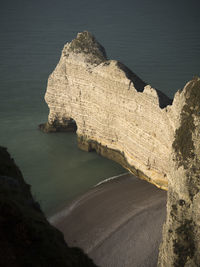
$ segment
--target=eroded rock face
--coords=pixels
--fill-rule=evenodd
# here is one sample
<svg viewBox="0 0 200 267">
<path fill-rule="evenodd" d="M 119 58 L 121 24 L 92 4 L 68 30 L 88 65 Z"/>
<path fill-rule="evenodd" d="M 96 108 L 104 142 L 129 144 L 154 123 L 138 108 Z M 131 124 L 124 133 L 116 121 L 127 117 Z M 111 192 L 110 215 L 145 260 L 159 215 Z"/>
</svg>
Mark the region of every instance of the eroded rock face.
<svg viewBox="0 0 200 267">
<path fill-rule="evenodd" d="M 170 105 L 172 101 L 160 91 L 154 89 L 145 83 L 130 70 L 120 62 L 113 60 L 107 60 L 106 54 L 104 49 L 89 32 L 78 33 L 77 38 L 64 46 L 60 60 L 56 68 L 49 78 L 45 99 L 49 107 L 50 111 L 48 119 L 48 123 L 42 126 L 46 131 L 67 130 L 69 121 L 72 119 L 76 122 L 79 147 L 87 151 L 94 149 L 101 154 L 117 161 L 132 172 L 164 189 L 167 189 L 168 159 L 169 153 L 176 127 L 174 123 L 174 119 L 177 110 L 173 110 Z"/>
<path fill-rule="evenodd" d="M 64 46 L 60 60 L 56 68 L 49 78 L 45 98 L 50 110 L 48 121 L 43 127 L 48 131 L 66 130 L 72 119 L 77 123 L 78 147 L 87 151 L 95 150 L 102 155 L 118 162 L 133 173 L 163 189 L 168 189 L 167 220 L 163 230 L 163 241 L 160 251 L 159 266 L 199 266 L 200 260 L 200 218 L 199 214 L 200 206 L 200 161 L 200 125 L 199 121 L 200 113 L 200 78 L 195 78 L 186 85 L 183 90 L 179 90 L 172 101 L 162 93 L 144 82 L 123 64 L 114 60 L 108 60 L 105 51 L 89 32 L 78 33 L 77 38 Z"/>
<path fill-rule="evenodd" d="M 158 265 L 163 267 L 168 266 L 186 266 L 191 267 L 196 266 L 200 266 L 200 78 L 195 78 L 187 84 L 183 90 L 182 94 L 185 100 L 182 103 L 182 107 L 179 116 L 179 125 L 175 132 L 175 138 L 172 147 L 171 157 L 169 162 L 170 170 L 168 177 L 169 181 L 169 185 L 167 207 L 167 219 L 163 231 L 163 242 L 160 249 L 160 255 Z"/>
</svg>

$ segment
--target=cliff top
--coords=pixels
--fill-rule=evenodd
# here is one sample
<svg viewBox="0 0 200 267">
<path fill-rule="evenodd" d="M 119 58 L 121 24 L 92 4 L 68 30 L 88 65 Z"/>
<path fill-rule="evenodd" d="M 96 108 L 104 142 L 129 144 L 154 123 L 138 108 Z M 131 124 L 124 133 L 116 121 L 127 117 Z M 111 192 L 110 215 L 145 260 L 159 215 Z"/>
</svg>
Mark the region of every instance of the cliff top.
<svg viewBox="0 0 200 267">
<path fill-rule="evenodd" d="M 97 65 L 107 60 L 107 56 L 104 47 L 100 44 L 99 44 L 95 38 L 90 32 L 86 31 L 85 31 L 81 33 L 78 33 L 76 38 L 70 43 L 69 42 L 65 48 L 67 48 L 67 52 L 70 53 L 72 52 L 76 54 L 82 53 L 85 54 L 87 61 L 92 64 L 97 64 Z"/>
<path fill-rule="evenodd" d="M 173 147 L 176 153 L 176 158 L 179 164 L 179 166 L 183 165 L 186 170 L 188 167 L 188 161 L 189 159 L 193 159 L 195 155 L 194 150 L 193 132 L 194 132 L 196 127 L 195 122 L 195 117 L 200 117 L 200 78 L 196 77 L 195 77 L 189 82 L 188 82 L 181 93 L 184 94 L 185 102 L 185 103 L 181 112 L 180 117 L 181 121 L 180 126 L 176 131 L 175 134 L 175 138 L 173 143 Z"/>
<path fill-rule="evenodd" d="M 108 60 L 105 49 L 95 38 L 91 33 L 87 31 L 82 32 L 77 34 L 77 37 L 70 42 L 65 45 L 63 51 L 63 55 L 68 58 L 69 57 L 77 61 L 92 65 L 95 67 L 103 62 L 103 66 L 109 66 L 112 60 Z M 126 66 L 122 63 L 118 61 L 113 66 L 123 72 L 129 81 L 133 83 L 135 89 L 139 92 L 143 92 L 144 88 L 147 84 Z M 172 104 L 172 100 L 167 96 L 159 90 L 155 89 L 157 94 L 160 108 L 163 108 L 167 106 Z M 91 72 L 91 65 L 90 67 L 89 66 Z"/>
</svg>

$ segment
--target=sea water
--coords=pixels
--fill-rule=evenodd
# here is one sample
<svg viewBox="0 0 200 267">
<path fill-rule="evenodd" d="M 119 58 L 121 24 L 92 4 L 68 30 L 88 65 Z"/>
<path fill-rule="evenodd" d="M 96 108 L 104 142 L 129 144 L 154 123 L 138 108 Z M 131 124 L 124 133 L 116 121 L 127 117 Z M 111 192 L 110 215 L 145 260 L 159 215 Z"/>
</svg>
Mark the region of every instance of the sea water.
<svg viewBox="0 0 200 267">
<path fill-rule="evenodd" d="M 144 80 L 162 91 L 170 97 L 195 75 L 200 75 L 200 22 L 199 9 L 200 5 L 198 0 L 183 1 L 177 0 L 171 1 L 127 0 L 123 1 L 119 0 L 43 0 L 39 1 L 31 0 L 0 0 L 0 7 L 0 144 L 8 148 L 24 175 L 26 181 L 31 184 L 33 194 L 40 203 L 46 214 L 51 214 L 81 193 L 105 179 L 125 172 L 118 164 L 101 157 L 95 153 L 88 153 L 78 150 L 76 142 L 76 134 L 69 133 L 44 134 L 38 130 L 38 124 L 47 121 L 48 110 L 44 97 L 48 77 L 55 67 L 59 59 L 64 44 L 74 38 L 78 32 L 85 30 L 92 32 L 100 43 L 105 47 L 109 58 L 116 59 L 123 62 Z"/>
</svg>

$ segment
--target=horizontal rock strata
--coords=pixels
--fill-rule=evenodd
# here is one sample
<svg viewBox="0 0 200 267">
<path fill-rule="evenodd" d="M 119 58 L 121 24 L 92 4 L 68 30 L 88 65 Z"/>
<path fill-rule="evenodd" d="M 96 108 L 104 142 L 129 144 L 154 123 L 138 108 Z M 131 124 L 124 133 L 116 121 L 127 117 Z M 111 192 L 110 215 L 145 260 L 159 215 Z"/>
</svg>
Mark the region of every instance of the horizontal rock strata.
<svg viewBox="0 0 200 267">
<path fill-rule="evenodd" d="M 78 144 L 81 149 L 88 151 L 96 150 L 100 154 L 118 162 L 133 173 L 163 189 L 168 189 L 167 219 L 163 229 L 163 242 L 160 248 L 160 253 L 158 265 L 163 267 L 180 266 L 200 266 L 200 219 L 199 215 L 200 203 L 200 100 L 200 78 L 195 78 L 186 84 L 184 88 L 176 93 L 173 102 L 161 92 L 146 84 L 130 70 L 120 62 L 113 60 L 108 60 L 104 49 L 89 32 L 78 33 L 77 38 L 65 45 L 59 62 L 56 68 L 49 78 L 45 98 L 50 110 L 47 124 L 42 126 L 46 132 L 51 131 L 52 127 L 56 131 L 66 130 L 68 122 L 75 121 L 77 126 Z"/>
<path fill-rule="evenodd" d="M 66 130 L 68 124 L 72 119 L 76 122 L 79 147 L 87 151 L 96 150 L 101 154 L 118 162 L 135 174 L 166 190 L 167 188 L 167 176 L 169 172 L 168 160 L 171 146 L 173 142 L 176 128 L 180 102 L 181 92 L 177 92 L 173 106 L 171 100 L 161 92 L 153 88 L 145 83 L 130 70 L 120 62 L 113 60 L 108 60 L 104 49 L 89 32 L 78 33 L 77 38 L 64 46 L 60 60 L 56 68 L 50 76 L 48 80 L 48 85 L 45 98 L 50 110 L 47 125 L 40 126 L 47 131 Z"/>
</svg>

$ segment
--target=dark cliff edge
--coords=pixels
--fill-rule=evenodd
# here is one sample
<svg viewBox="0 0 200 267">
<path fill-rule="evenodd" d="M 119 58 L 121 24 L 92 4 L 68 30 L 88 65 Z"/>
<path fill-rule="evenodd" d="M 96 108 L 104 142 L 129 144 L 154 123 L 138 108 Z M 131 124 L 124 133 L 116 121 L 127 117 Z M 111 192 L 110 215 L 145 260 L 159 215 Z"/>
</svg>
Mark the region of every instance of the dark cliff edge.
<svg viewBox="0 0 200 267">
<path fill-rule="evenodd" d="M 7 151 L 5 147 L 0 147 L 0 266 L 8 267 L 29 266 L 46 267 L 60 266 L 73 267 L 83 266 L 91 267 L 96 266 L 90 258 L 79 248 L 71 248 L 65 243 L 63 234 L 50 224 L 41 210 L 39 205 L 33 198 L 31 193 L 30 186 L 24 180 L 21 172 Z"/>
</svg>

